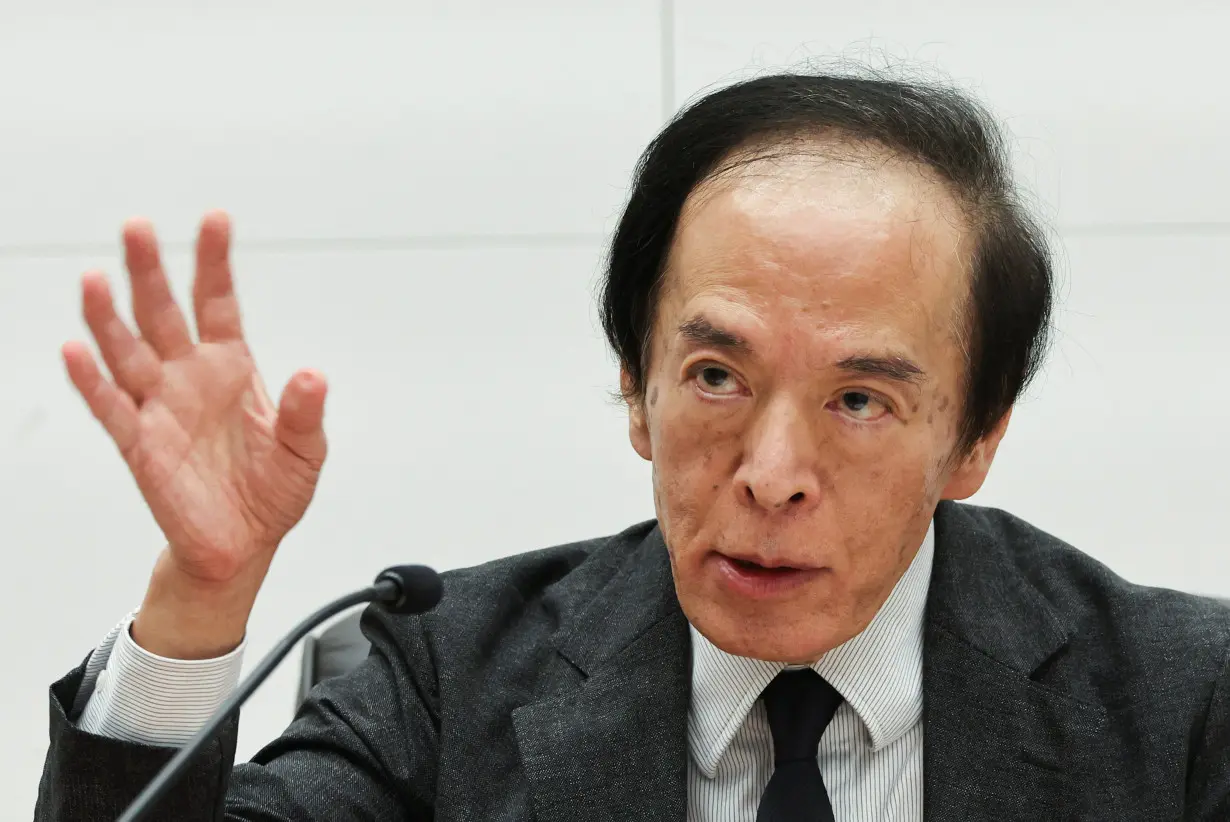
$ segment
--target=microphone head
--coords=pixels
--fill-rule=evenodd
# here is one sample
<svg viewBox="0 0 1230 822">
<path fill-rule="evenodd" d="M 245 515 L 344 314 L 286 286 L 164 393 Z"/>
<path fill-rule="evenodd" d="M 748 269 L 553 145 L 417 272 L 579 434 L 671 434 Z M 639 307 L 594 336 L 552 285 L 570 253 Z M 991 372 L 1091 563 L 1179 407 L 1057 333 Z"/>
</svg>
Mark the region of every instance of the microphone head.
<svg viewBox="0 0 1230 822">
<path fill-rule="evenodd" d="M 381 572 L 375 582 L 392 582 L 397 588 L 396 593 L 383 600 L 390 612 L 398 614 L 414 614 L 428 611 L 440 601 L 443 592 L 441 579 L 437 572 L 431 568 L 420 565 L 403 565 L 389 568 Z"/>
</svg>

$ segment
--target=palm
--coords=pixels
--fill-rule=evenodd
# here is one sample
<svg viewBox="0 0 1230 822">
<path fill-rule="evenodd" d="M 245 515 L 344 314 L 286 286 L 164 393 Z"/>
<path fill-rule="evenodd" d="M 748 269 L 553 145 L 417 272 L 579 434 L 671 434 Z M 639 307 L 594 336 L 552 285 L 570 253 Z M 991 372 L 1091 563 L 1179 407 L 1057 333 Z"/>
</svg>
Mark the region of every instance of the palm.
<svg viewBox="0 0 1230 822">
<path fill-rule="evenodd" d="M 189 358 L 164 364 L 165 386 L 141 406 L 141 435 L 125 459 L 169 543 L 183 548 L 182 562 L 205 577 L 219 575 L 231 564 L 242 564 L 252 547 L 276 542 L 278 532 L 287 531 L 302 514 L 313 489 L 309 477 L 292 475 L 279 469 L 276 414 L 259 383 L 252 360 L 238 344 L 202 344 Z"/>
<path fill-rule="evenodd" d="M 321 423 L 325 383 L 313 372 L 301 372 L 290 382 L 277 409 L 264 390 L 242 334 L 226 256 L 229 234 L 224 216 L 208 217 L 201 231 L 194 296 L 195 313 L 201 341 L 195 344 L 165 282 L 152 233 L 143 225 L 132 226 L 124 232 L 136 320 L 143 337 L 137 339 L 116 316 L 105 279 L 88 274 L 83 283 L 85 315 L 115 382 L 105 380 L 87 349 L 74 343 L 63 351 L 72 381 L 116 442 L 169 545 L 173 559 L 181 569 L 202 579 L 225 580 L 255 562 L 267 562 L 282 537 L 301 517 L 312 496 L 326 450 Z"/>
</svg>

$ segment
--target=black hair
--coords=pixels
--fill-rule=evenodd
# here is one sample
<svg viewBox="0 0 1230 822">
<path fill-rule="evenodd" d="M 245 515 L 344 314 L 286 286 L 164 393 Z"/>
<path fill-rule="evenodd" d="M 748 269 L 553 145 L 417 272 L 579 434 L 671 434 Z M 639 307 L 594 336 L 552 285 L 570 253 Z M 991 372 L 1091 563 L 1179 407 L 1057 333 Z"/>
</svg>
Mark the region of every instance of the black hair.
<svg viewBox="0 0 1230 822">
<path fill-rule="evenodd" d="M 630 382 L 622 391 L 626 400 L 643 400 L 654 319 L 677 223 L 689 195 L 741 152 L 786 150 L 801 141 L 846 142 L 878 148 L 930 170 L 951 193 L 973 230 L 972 274 L 959 338 L 966 358 L 965 393 L 957 446 L 963 452 L 992 430 L 1040 370 L 1049 338 L 1054 286 L 1050 250 L 1039 225 L 1033 221 L 1014 186 L 1005 140 L 992 116 L 976 101 L 962 92 L 939 85 L 875 77 L 785 72 L 740 82 L 706 95 L 680 111 L 649 144 L 637 165 L 629 198 L 611 242 L 601 292 L 600 314 L 605 334 Z"/>
</svg>

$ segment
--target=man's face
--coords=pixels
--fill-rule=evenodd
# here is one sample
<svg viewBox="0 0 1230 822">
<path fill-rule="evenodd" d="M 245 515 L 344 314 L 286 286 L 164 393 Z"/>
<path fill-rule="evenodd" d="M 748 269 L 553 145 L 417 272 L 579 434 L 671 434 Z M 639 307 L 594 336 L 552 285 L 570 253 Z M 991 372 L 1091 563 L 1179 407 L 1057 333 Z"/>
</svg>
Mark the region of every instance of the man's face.
<svg viewBox="0 0 1230 822">
<path fill-rule="evenodd" d="M 1006 421 L 967 455 L 955 454 L 966 368 L 958 337 L 964 330 L 971 241 L 965 220 L 944 188 L 912 165 L 864 151 L 860 163 L 806 155 L 752 164 L 699 188 L 684 207 L 658 308 L 643 397 L 631 405 L 630 435 L 637 452 L 652 461 L 656 512 L 669 549 L 679 599 L 691 623 L 721 649 L 740 655 L 793 662 L 811 661 L 863 630 L 914 557 L 940 498 L 966 498 L 980 487 Z"/>
</svg>

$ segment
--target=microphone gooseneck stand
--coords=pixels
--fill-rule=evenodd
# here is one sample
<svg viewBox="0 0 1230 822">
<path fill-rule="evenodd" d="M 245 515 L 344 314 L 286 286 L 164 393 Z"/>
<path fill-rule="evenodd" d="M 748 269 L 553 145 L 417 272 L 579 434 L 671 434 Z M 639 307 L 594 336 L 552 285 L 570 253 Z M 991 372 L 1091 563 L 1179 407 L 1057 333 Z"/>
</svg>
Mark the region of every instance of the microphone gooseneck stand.
<svg viewBox="0 0 1230 822">
<path fill-rule="evenodd" d="M 381 573 L 373 585 L 342 597 L 321 608 L 296 626 L 260 663 L 252 673 L 223 704 L 205 726 L 184 745 L 128 807 L 117 822 L 137 822 L 143 819 L 182 775 L 192 757 L 210 741 L 219 728 L 235 715 L 243 704 L 302 638 L 318 625 L 330 617 L 355 605 L 373 601 L 384 602 L 393 613 L 408 614 L 430 610 L 439 600 L 442 592 L 440 579 L 434 570 L 423 566 L 397 566 Z"/>
</svg>

